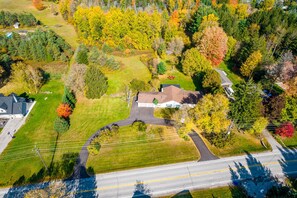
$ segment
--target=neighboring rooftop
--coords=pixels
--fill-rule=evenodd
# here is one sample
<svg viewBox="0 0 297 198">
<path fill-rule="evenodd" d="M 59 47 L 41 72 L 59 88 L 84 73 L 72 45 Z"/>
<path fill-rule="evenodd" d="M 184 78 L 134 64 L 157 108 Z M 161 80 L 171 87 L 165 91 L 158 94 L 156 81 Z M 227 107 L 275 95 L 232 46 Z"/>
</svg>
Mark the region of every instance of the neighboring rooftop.
<svg viewBox="0 0 297 198">
<path fill-rule="evenodd" d="M 26 112 L 26 103 L 24 98 L 18 97 L 14 94 L 12 94 L 8 96 L 3 96 L 1 93 L 0 98 L 0 116 L 3 115 L 13 115 L 20 114 L 24 115 Z"/>
<path fill-rule="evenodd" d="M 219 69 L 215 69 L 219 74 L 222 82 L 221 81 L 221 85 L 224 87 L 226 86 L 231 87 L 233 85 L 232 81 L 228 78 L 226 73 L 223 71 Z"/>
</svg>

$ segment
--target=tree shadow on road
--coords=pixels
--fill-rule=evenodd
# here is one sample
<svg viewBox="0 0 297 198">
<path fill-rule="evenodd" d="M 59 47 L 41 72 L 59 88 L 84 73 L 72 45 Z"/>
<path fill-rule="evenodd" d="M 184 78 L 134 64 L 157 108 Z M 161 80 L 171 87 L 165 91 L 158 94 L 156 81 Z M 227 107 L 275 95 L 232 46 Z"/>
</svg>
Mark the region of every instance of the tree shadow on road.
<svg viewBox="0 0 297 198">
<path fill-rule="evenodd" d="M 135 188 L 132 198 L 150 198 L 151 196 L 151 192 L 147 185 L 145 185 L 142 181 L 138 180 L 137 179 L 135 186 Z"/>
<path fill-rule="evenodd" d="M 180 192 L 171 197 L 172 198 L 193 198 L 193 197 L 190 191 L 188 190 L 184 190 Z"/>
<path fill-rule="evenodd" d="M 234 186 L 239 188 L 242 189 L 243 195 L 246 195 L 243 197 L 265 197 L 267 192 L 273 187 L 278 187 L 282 186 L 282 183 L 278 181 L 278 179 L 274 176 L 273 175 L 270 169 L 261 164 L 262 163 L 250 154 L 251 153 L 246 152 L 247 154 L 246 161 L 247 165 L 247 169 L 242 163 L 238 162 L 234 162 L 235 168 L 234 170 L 230 167 L 229 167 L 231 175 L 232 182 Z M 231 190 L 231 192 L 235 192 L 232 189 Z M 234 195 L 233 193 L 233 197 L 238 197 Z"/>
</svg>

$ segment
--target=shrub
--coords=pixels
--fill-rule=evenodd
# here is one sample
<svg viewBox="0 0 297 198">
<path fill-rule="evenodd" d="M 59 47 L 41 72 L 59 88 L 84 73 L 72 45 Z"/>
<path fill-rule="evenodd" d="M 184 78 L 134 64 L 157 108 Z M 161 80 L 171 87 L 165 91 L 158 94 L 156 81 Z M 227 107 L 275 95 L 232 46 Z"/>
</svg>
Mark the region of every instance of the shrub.
<svg viewBox="0 0 297 198">
<path fill-rule="evenodd" d="M 88 152 L 93 155 L 98 155 L 100 150 L 101 146 L 99 142 L 95 142 L 93 143 L 87 147 Z"/>
<path fill-rule="evenodd" d="M 164 62 L 160 62 L 157 66 L 157 73 L 161 75 L 165 74 L 166 70 L 167 70 L 165 65 Z"/>
<path fill-rule="evenodd" d="M 282 137 L 292 137 L 294 133 L 294 127 L 292 123 L 288 122 L 284 123 L 281 126 L 276 129 L 275 134 L 280 135 Z"/>
<path fill-rule="evenodd" d="M 219 148 L 223 148 L 224 147 L 228 144 L 232 144 L 234 135 L 235 134 L 231 133 L 228 135 L 227 135 L 224 133 L 203 133 L 203 136 L 213 145 Z"/>
<path fill-rule="evenodd" d="M 63 103 L 65 104 L 60 104 L 58 108 L 57 109 L 57 113 L 59 117 L 67 118 L 71 115 L 72 111 L 72 109 L 69 104 Z"/>
<path fill-rule="evenodd" d="M 69 128 L 69 121 L 62 117 L 57 117 L 54 123 L 54 130 L 59 133 L 66 132 Z"/>
<path fill-rule="evenodd" d="M 138 131 L 145 132 L 147 128 L 147 125 L 142 121 L 135 121 L 134 123 L 133 121 L 132 127 L 138 130 Z"/>
</svg>

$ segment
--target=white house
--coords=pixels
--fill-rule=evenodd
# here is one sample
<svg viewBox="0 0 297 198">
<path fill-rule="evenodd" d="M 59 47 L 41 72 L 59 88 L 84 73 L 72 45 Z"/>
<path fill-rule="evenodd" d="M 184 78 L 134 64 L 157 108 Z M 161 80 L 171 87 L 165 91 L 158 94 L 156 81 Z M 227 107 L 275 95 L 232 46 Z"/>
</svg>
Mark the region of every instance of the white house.
<svg viewBox="0 0 297 198">
<path fill-rule="evenodd" d="M 15 29 L 18 29 L 20 24 L 21 23 L 17 22 L 13 25 Z"/>
<path fill-rule="evenodd" d="M 202 96 L 200 92 L 196 91 L 188 91 L 181 89 L 179 85 L 170 85 L 165 84 L 161 85 L 161 92 L 139 92 L 137 99 L 138 107 L 169 108 L 181 108 L 179 107 L 185 106 L 194 107 Z"/>
<path fill-rule="evenodd" d="M 20 118 L 24 116 L 27 112 L 27 104 L 24 98 L 20 97 L 18 97 L 14 94 L 12 94 L 8 96 L 0 95 L 0 118 L 8 118 L 6 119 L 15 118 Z"/>
</svg>

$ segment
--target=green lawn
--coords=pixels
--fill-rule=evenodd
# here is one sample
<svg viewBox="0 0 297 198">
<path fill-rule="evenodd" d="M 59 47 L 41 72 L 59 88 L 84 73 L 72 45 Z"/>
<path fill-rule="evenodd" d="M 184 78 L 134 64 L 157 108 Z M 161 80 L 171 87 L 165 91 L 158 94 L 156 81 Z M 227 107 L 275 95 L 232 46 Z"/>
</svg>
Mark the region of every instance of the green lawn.
<svg viewBox="0 0 297 198">
<path fill-rule="evenodd" d="M 107 96 L 103 96 L 102 98 L 96 100 L 80 99 L 76 105 L 74 112 L 70 117 L 71 123 L 70 129 L 59 137 L 59 141 L 56 154 L 57 160 L 59 160 L 61 155 L 68 152 L 79 152 L 86 141 L 89 137 L 99 129 L 104 126 L 113 122 L 125 119 L 129 116 L 129 109 L 127 104 L 123 98 L 112 98 Z"/>
<path fill-rule="evenodd" d="M 118 133 L 114 135 L 108 140 L 103 141 L 104 136 L 100 138 L 101 148 L 98 155 L 91 155 L 86 166 L 94 168 L 96 173 L 127 169 L 135 167 L 141 167 L 173 163 L 198 159 L 199 155 L 192 141 L 185 141 L 177 135 L 174 128 L 170 127 L 153 126 L 149 125 L 146 132 L 141 132 L 131 126 L 121 127 Z M 157 128 L 162 128 L 163 132 L 158 131 Z"/>
<path fill-rule="evenodd" d="M 200 190 L 186 191 L 181 192 L 174 195 L 163 197 L 164 198 L 225 198 L 240 197 L 244 197 L 244 196 L 239 188 L 233 187 L 232 188 L 228 187 L 220 187 L 216 188 L 204 189 Z"/>
<path fill-rule="evenodd" d="M 32 176 L 33 173 L 37 173 L 42 167 L 42 164 L 39 158 L 34 154 L 32 150 L 35 144 L 42 150 L 51 148 L 54 144 L 56 136 L 56 133 L 53 129 L 53 123 L 56 116 L 56 109 L 61 100 L 63 91 L 63 84 L 61 80 L 51 80 L 45 85 L 43 87 L 40 93 L 32 96 L 37 102 L 27 119 L 26 124 L 17 132 L 16 137 L 8 146 L 5 151 L 1 154 L 0 159 L 0 181 L 0 185 L 8 185 L 12 184 L 22 176 L 23 176 L 27 179 Z M 44 150 L 42 153 L 44 160 L 48 165 L 53 154 L 48 150 Z M 50 94 L 41 93 L 44 91 L 48 91 L 53 92 Z"/>
<path fill-rule="evenodd" d="M 282 146 L 284 144 L 285 146 L 290 147 L 297 147 L 297 133 L 295 129 L 295 132 L 292 138 L 285 138 L 278 136 L 277 135 L 276 140 L 280 142 Z"/>
<path fill-rule="evenodd" d="M 219 69 L 223 70 L 227 74 L 228 78 L 232 81 L 234 85 L 238 84 L 242 81 L 244 80 L 240 77 L 240 76 L 233 72 L 230 68 L 232 66 L 227 65 L 227 63 L 223 62 L 219 65 Z"/>
<path fill-rule="evenodd" d="M 191 77 L 185 75 L 179 71 L 175 69 L 174 70 L 170 70 L 170 68 L 168 68 L 169 70 L 164 75 L 160 76 L 160 84 L 179 84 L 183 89 L 188 90 L 196 90 L 196 87 Z M 168 79 L 168 76 L 173 76 L 176 77 L 172 80 Z"/>
<path fill-rule="evenodd" d="M 32 0 L 0 0 L 0 9 L 3 10 L 7 10 L 13 12 L 29 12 L 31 13 L 39 20 L 45 25 L 49 28 L 53 30 L 59 35 L 65 39 L 73 48 L 76 48 L 78 45 L 77 41 L 78 39 L 77 35 L 73 26 L 65 21 L 64 20 L 60 14 L 56 16 L 53 15 L 50 11 L 50 4 L 52 4 L 53 3 L 43 1 L 44 5 L 48 7 L 45 10 L 41 11 L 36 10 L 32 5 Z"/>
<path fill-rule="evenodd" d="M 128 85 L 134 78 L 137 79 L 147 82 L 151 79 L 151 75 L 148 69 L 140 60 L 140 56 L 138 54 L 137 56 L 125 57 L 114 56 L 115 60 L 122 62 L 122 66 L 119 70 L 111 72 L 105 72 L 106 75 L 108 79 L 109 88 L 108 89 L 107 94 L 113 94 L 117 93 L 122 92 L 125 90 L 125 85 Z"/>
<path fill-rule="evenodd" d="M 254 136 L 247 133 L 243 134 L 242 133 L 234 132 L 234 140 L 223 148 L 218 148 L 212 145 L 202 136 L 209 149 L 216 155 L 222 157 L 241 155 L 245 153 L 245 151 L 251 153 L 258 152 L 262 152 L 266 150 L 261 144 L 260 140 L 254 137 Z M 265 138 L 265 145 L 269 147 L 270 150 L 270 146 L 268 143 Z"/>
</svg>

